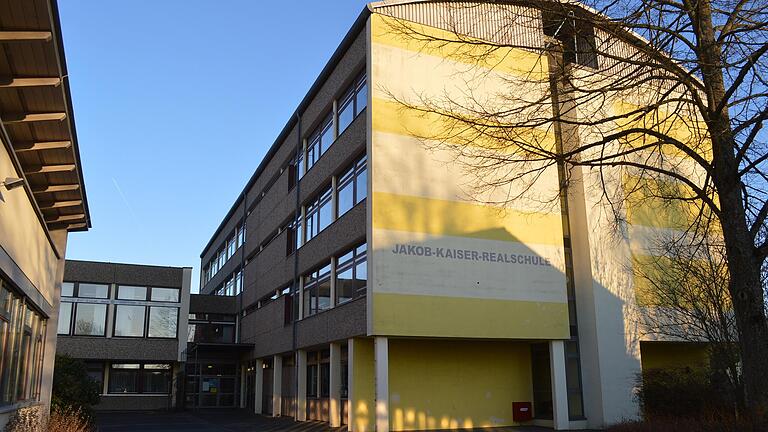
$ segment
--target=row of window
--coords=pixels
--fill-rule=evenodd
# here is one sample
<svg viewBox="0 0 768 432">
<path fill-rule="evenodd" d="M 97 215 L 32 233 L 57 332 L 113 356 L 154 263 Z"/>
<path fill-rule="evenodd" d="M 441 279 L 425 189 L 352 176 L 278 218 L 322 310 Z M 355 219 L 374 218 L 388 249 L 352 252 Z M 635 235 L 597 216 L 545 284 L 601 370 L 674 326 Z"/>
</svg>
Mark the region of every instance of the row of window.
<svg viewBox="0 0 768 432">
<path fill-rule="evenodd" d="M 302 207 L 301 213 L 297 219 L 288 225 L 289 231 L 287 253 L 289 254 L 316 236 L 333 222 L 367 197 L 367 157 L 363 155 L 346 170 L 317 195 Z"/>
<path fill-rule="evenodd" d="M 330 262 L 318 269 L 302 276 L 304 306 L 303 311 L 304 317 L 310 316 L 332 307 L 331 284 L 333 282 L 336 294 L 336 304 L 341 304 L 365 294 L 367 283 L 367 247 L 365 243 L 344 253 L 339 257 L 331 258 Z"/>
<path fill-rule="evenodd" d="M 58 329 L 58 335 L 92 336 L 106 337 L 108 307 L 113 307 L 115 316 L 112 331 L 112 336 L 121 337 L 177 338 L 177 332 L 179 307 L 174 307 L 121 304 L 110 305 L 102 303 L 73 302 L 61 301 Z"/>
<path fill-rule="evenodd" d="M 296 159 L 295 170 L 299 179 L 314 166 L 322 155 L 326 152 L 336 139 L 352 122 L 363 110 L 367 104 L 367 89 L 366 76 L 363 74 L 354 81 L 341 98 L 337 100 L 335 106 L 320 125 L 309 136 L 302 150 Z M 291 187 L 295 181 L 292 176 Z"/>
<path fill-rule="evenodd" d="M 62 287 L 62 295 L 57 332 L 60 335 L 107 337 L 107 324 L 108 310 L 112 310 L 114 318 L 110 336 L 123 337 L 177 338 L 179 307 L 166 303 L 180 303 L 180 290 L 176 288 L 124 285 L 115 285 L 113 290 L 111 285 L 81 282 L 63 282 Z"/>
<path fill-rule="evenodd" d="M 117 285 L 115 291 L 115 298 L 119 300 L 134 300 L 164 302 L 179 302 L 180 293 L 178 288 L 151 287 L 143 286 Z M 92 298 L 97 299 L 110 299 L 110 285 L 80 282 L 63 282 L 62 287 L 62 297 Z"/>
<path fill-rule="evenodd" d="M 44 338 L 47 320 L 31 308 L 24 298 L 15 294 L 4 283 L 0 283 L 0 405 L 7 405 L 26 400 L 39 400 L 42 373 Z"/>
<path fill-rule="evenodd" d="M 216 253 L 205 267 L 203 271 L 203 283 L 206 283 L 211 280 L 231 257 L 235 255 L 236 251 L 244 244 L 245 238 L 245 224 L 237 227 L 232 236 L 226 240 L 220 250 Z"/>
<path fill-rule="evenodd" d="M 228 277 L 223 283 L 213 290 L 214 295 L 225 296 L 236 296 L 240 294 L 243 290 L 243 274 L 242 270 L 238 270 Z"/>
<path fill-rule="evenodd" d="M 107 376 L 107 394 L 169 394 L 171 387 L 171 364 L 137 363 L 111 363 L 109 367 L 109 372 Z M 105 376 L 105 364 L 101 362 L 89 362 L 86 365 L 89 377 L 103 389 Z"/>
</svg>

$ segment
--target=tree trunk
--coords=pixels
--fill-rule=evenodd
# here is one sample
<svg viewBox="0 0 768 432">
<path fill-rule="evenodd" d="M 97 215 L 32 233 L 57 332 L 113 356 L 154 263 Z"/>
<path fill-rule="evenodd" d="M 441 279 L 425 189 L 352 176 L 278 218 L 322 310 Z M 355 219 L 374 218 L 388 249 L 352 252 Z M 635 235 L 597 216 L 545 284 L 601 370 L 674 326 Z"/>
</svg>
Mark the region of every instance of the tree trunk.
<svg viewBox="0 0 768 432">
<path fill-rule="evenodd" d="M 691 3 L 690 13 L 697 39 L 697 51 L 710 110 L 704 114 L 712 142 L 714 174 L 713 179 L 720 203 L 720 222 L 722 227 L 730 278 L 729 287 L 739 335 L 739 343 L 745 386 L 745 405 L 751 413 L 761 413 L 768 409 L 768 320 L 765 313 L 761 273 L 762 260 L 757 257 L 754 242 L 749 230 L 745 209 L 742 201 L 738 163 L 735 156 L 737 146 L 733 136 L 727 109 L 714 110 L 718 106 L 728 107 L 723 101 L 726 93 L 723 72 L 721 46 L 716 43 L 710 2 L 705 0 Z"/>
</svg>

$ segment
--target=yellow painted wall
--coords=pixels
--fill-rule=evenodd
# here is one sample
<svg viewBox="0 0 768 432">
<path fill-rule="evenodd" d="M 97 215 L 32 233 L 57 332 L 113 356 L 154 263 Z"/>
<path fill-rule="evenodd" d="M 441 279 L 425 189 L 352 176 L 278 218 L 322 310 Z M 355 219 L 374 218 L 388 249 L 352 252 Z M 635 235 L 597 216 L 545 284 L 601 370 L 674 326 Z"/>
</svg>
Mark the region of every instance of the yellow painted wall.
<svg viewBox="0 0 768 432">
<path fill-rule="evenodd" d="M 641 358 L 643 370 L 677 368 L 683 368 L 687 367 L 696 368 L 706 366 L 708 362 L 708 356 L 706 344 L 679 342 L 641 342 Z"/>
<path fill-rule="evenodd" d="M 524 81 L 521 77 L 533 73 L 546 77 L 547 58 L 522 49 L 501 49 L 473 71 L 467 59 L 478 57 L 476 44 L 456 43 L 449 47 L 424 45 L 421 41 L 393 31 L 391 18 L 374 13 L 370 17 L 369 89 L 369 215 L 369 296 L 368 331 L 369 335 L 540 339 L 569 337 L 562 225 L 558 196 L 559 182 L 556 167 L 547 167 L 531 188 L 482 190 L 484 182 L 465 167 L 483 158 L 476 155 L 458 161 L 442 141 L 496 156 L 506 151 L 503 140 L 483 140 L 475 135 L 446 130 L 445 118 L 407 107 L 402 102 L 418 103 L 419 98 L 461 97 L 461 83 L 473 82 L 479 98 L 489 104 L 508 104 L 498 95 Z M 518 139 L 555 143 L 551 134 L 545 127 L 519 131 Z M 446 36 L 446 31 L 409 22 L 425 35 Z M 531 95 L 544 89 L 528 89 Z M 447 132 L 452 138 L 440 140 Z M 510 195 L 521 195 L 509 202 Z"/>
<path fill-rule="evenodd" d="M 389 339 L 389 352 L 390 428 L 394 431 L 448 429 L 513 425 L 512 402 L 532 401 L 530 347 L 526 342 L 493 341 Z"/>
<path fill-rule="evenodd" d="M 1 199 L 0 204 L 0 245 L 8 254 L 23 272 L 23 275 L 10 275 L 14 279 L 26 277 L 33 283 L 49 303 L 54 304 L 53 298 L 57 276 L 58 262 L 54 251 L 45 234 L 44 230 L 26 193 L 23 188 L 17 188 L 9 191 L 4 188 L 0 188 Z M 21 176 L 13 166 L 11 157 L 4 146 L 0 145 L 0 178 Z"/>
<path fill-rule="evenodd" d="M 373 431 L 375 426 L 375 372 L 373 339 L 365 338 L 354 338 L 350 351 L 351 357 L 350 365 L 352 373 L 352 378 L 349 383 L 350 389 L 350 409 L 351 418 L 350 427 L 353 432 L 360 432 Z"/>
</svg>

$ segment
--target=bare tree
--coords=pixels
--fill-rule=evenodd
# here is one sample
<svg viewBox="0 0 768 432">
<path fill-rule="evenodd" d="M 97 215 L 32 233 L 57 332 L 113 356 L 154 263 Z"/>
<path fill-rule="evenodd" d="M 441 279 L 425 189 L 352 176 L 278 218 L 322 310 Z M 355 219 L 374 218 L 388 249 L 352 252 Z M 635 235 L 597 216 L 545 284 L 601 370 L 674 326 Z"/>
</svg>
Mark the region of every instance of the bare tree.
<svg viewBox="0 0 768 432">
<path fill-rule="evenodd" d="M 603 201 L 611 208 L 620 227 L 631 203 L 651 198 L 672 203 L 686 214 L 686 225 L 679 229 L 693 236 L 702 235 L 702 220 L 712 218 L 719 230 L 743 368 L 746 405 L 755 412 L 768 408 L 768 327 L 762 271 L 768 252 L 766 221 L 768 216 L 766 135 L 761 129 L 768 116 L 768 9 L 764 2 L 744 0 L 646 0 L 577 2 L 560 0 L 492 3 L 536 9 L 536 17 L 523 19 L 511 12 L 505 21 L 495 12 L 493 32 L 480 25 L 490 2 L 449 4 L 441 26 L 450 32 L 430 32 L 399 17 L 387 20 L 391 33 L 422 43 L 423 49 L 450 52 L 453 58 L 492 70 L 511 47 L 540 54 L 547 73 L 518 74 L 506 80 L 506 89 L 491 105 L 477 82 L 465 81 L 462 90 L 440 95 L 390 96 L 413 114 L 440 118 L 439 125 L 420 138 L 432 145 L 451 150 L 483 189 L 508 188 L 523 192 L 537 180 L 537 173 L 556 165 L 561 168 L 563 188 L 568 186 L 576 167 L 599 176 Z M 541 34 L 541 38 L 506 37 L 526 32 Z M 509 195 L 509 200 L 517 199 L 522 193 Z"/>
<path fill-rule="evenodd" d="M 641 307 L 636 315 L 644 333 L 665 340 L 706 343 L 709 359 L 709 370 L 717 380 L 721 391 L 727 392 L 728 398 L 739 405 L 743 404 L 743 382 L 737 347 L 734 342 L 737 338 L 737 329 L 731 301 L 727 291 L 728 273 L 725 250 L 718 235 L 691 237 L 659 234 L 651 245 L 652 255 L 637 256 L 633 258 L 632 270 L 638 289 L 638 303 Z"/>
</svg>

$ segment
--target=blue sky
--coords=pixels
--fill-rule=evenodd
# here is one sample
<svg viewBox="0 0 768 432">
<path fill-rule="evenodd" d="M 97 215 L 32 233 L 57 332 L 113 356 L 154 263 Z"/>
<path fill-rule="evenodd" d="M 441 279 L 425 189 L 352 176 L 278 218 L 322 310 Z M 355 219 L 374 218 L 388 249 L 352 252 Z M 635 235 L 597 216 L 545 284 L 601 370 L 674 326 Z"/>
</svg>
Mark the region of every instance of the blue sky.
<svg viewBox="0 0 768 432">
<path fill-rule="evenodd" d="M 61 0 L 59 6 L 77 130 L 93 226 L 89 232 L 70 234 L 67 258 L 193 267 L 193 291 L 198 286 L 199 254 L 252 173 L 365 4 L 359 0 L 309 1 L 148 1 L 91 1 Z"/>
</svg>

